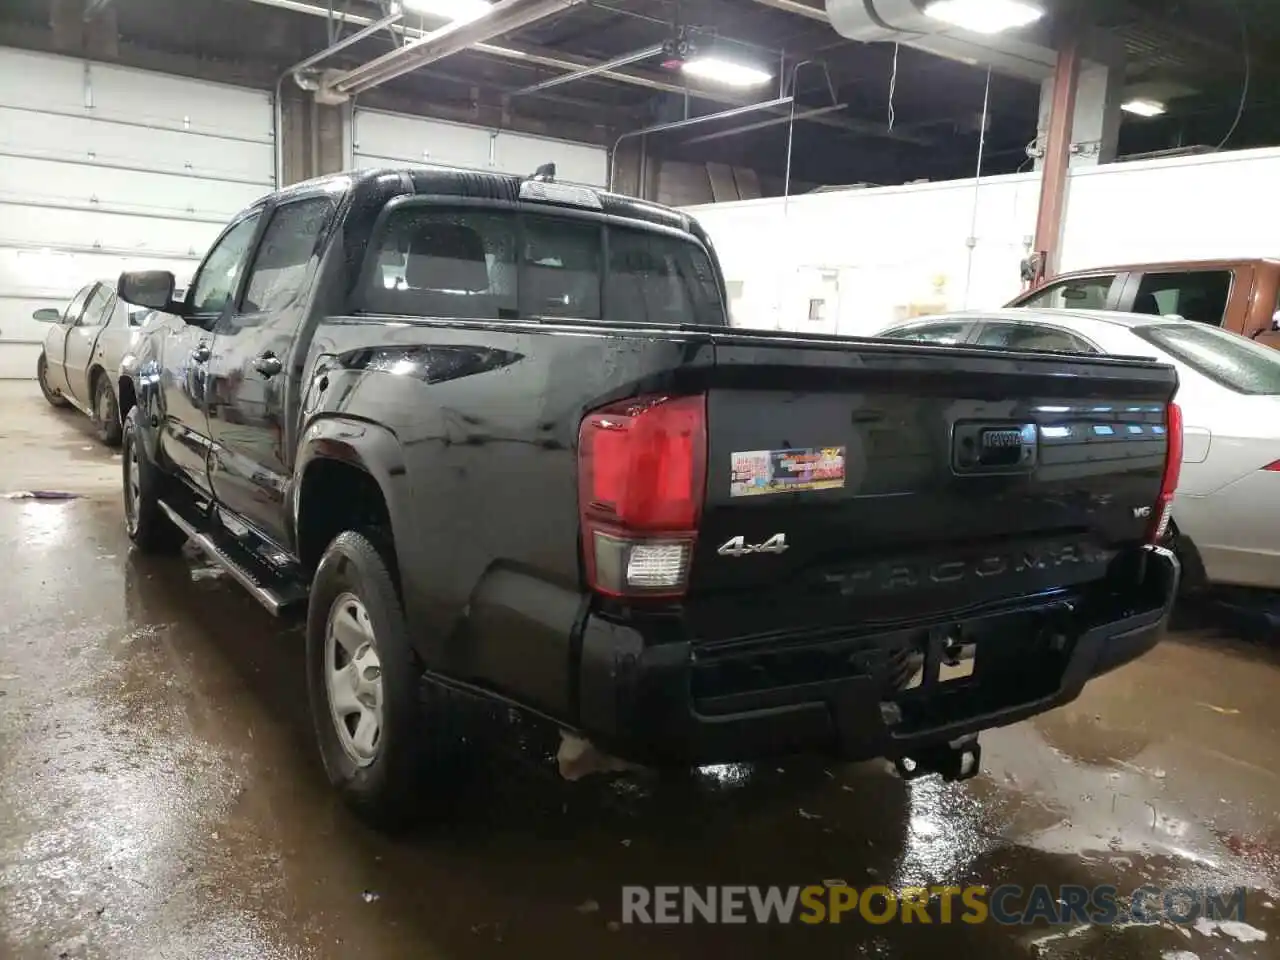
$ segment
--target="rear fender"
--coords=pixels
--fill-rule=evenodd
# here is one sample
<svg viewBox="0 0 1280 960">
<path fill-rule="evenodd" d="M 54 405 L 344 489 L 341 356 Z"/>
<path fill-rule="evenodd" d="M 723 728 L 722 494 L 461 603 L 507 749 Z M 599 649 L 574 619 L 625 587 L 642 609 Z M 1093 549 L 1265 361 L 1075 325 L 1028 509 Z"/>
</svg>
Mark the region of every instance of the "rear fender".
<svg viewBox="0 0 1280 960">
<path fill-rule="evenodd" d="M 420 591 L 408 589 L 408 574 L 419 567 L 421 547 L 413 536 L 412 491 L 400 442 L 392 432 L 384 427 L 360 419 L 340 416 L 325 416 L 310 422 L 301 435 L 290 498 L 290 536 L 296 545 L 300 519 L 302 480 L 309 465 L 319 458 L 350 464 L 362 470 L 373 478 L 381 491 L 390 519 L 401 589 L 410 623 L 422 623 L 428 606 Z"/>
</svg>

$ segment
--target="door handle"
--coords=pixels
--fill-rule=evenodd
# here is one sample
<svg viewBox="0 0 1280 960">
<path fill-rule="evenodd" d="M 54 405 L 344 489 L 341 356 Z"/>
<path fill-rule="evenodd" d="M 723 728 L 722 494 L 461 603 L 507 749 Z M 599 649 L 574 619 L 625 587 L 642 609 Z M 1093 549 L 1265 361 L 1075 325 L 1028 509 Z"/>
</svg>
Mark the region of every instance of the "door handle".
<svg viewBox="0 0 1280 960">
<path fill-rule="evenodd" d="M 258 357 L 253 363 L 253 367 L 257 372 L 266 377 L 272 377 L 279 373 L 283 367 L 282 361 L 272 353 L 268 352 Z"/>
<path fill-rule="evenodd" d="M 211 351 L 209 346 L 206 342 L 201 342 L 191 351 L 191 357 L 194 362 L 199 363 L 205 363 L 211 358 Z"/>
</svg>

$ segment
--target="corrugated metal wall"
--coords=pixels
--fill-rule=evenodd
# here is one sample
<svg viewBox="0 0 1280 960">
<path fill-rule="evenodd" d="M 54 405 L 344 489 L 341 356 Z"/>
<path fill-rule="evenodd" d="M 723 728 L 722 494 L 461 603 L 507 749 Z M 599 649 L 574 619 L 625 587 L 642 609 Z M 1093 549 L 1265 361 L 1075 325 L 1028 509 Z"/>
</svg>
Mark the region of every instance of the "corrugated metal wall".
<svg viewBox="0 0 1280 960">
<path fill-rule="evenodd" d="M 0 48 L 0 378 L 32 377 L 46 326 L 31 319 L 33 309 L 61 305 L 84 283 L 134 268 L 168 268 L 185 280 L 229 217 L 274 187 L 272 111 L 269 93 L 62 57 Z"/>
<path fill-rule="evenodd" d="M 360 169 L 404 163 L 456 166 L 527 175 L 544 163 L 555 162 L 559 180 L 605 187 L 608 179 L 607 151 L 601 147 L 392 113 L 356 108 L 353 125 L 353 144 L 355 167 Z"/>
</svg>

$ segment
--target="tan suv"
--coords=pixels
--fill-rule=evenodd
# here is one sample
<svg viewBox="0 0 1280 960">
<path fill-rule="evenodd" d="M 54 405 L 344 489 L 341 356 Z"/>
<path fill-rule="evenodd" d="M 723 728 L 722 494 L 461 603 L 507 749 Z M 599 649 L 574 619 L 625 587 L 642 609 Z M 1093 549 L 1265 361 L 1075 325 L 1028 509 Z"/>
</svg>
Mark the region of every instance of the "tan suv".
<svg viewBox="0 0 1280 960">
<path fill-rule="evenodd" d="M 1061 274 L 1019 296 L 1008 306 L 1106 310 L 1176 317 L 1217 326 L 1249 337 L 1269 346 L 1280 348 L 1280 260 L 1256 259 L 1246 260 L 1186 261 L 1101 268 Z"/>
</svg>

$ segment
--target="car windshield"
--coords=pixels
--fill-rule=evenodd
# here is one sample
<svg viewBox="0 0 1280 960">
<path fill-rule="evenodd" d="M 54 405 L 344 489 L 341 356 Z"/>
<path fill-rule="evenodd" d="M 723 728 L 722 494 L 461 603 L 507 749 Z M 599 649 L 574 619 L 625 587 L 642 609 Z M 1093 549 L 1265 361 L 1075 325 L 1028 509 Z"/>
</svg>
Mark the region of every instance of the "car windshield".
<svg viewBox="0 0 1280 960">
<path fill-rule="evenodd" d="M 363 307 L 370 312 L 432 317 L 474 319 L 565 318 L 640 323 L 727 325 L 715 273 L 705 250 L 693 239 L 654 229 L 625 227 L 596 219 L 507 210 L 407 206 L 392 213 L 378 242 L 376 267 L 363 287 Z"/>
<path fill-rule="evenodd" d="M 1280 354 L 1275 350 L 1261 346 L 1240 336 L 1203 325 L 1178 323 L 1153 325 L 1136 328 L 1135 334 L 1217 383 L 1239 393 L 1254 395 L 1280 395 Z"/>
</svg>

